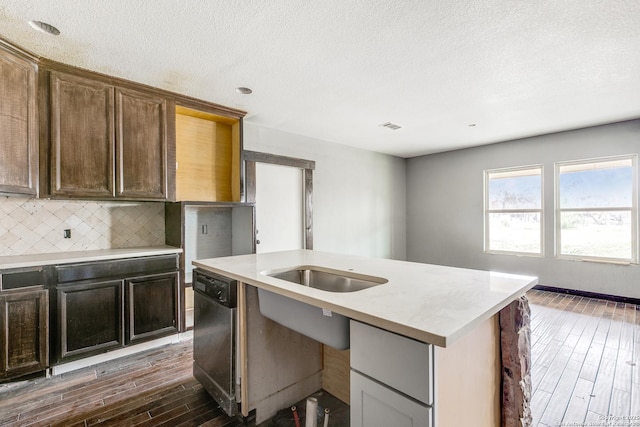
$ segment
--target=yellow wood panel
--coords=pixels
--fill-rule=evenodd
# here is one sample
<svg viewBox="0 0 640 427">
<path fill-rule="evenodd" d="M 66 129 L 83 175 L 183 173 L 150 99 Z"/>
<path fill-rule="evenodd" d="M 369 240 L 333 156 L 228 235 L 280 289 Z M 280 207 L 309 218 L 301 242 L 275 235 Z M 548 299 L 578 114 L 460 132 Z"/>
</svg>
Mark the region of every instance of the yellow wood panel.
<svg viewBox="0 0 640 427">
<path fill-rule="evenodd" d="M 239 120 L 234 118 L 227 117 L 205 112 L 191 109 L 177 105 L 176 108 L 176 113 L 181 115 L 185 115 L 211 121 L 233 125 L 239 122 Z"/>
<path fill-rule="evenodd" d="M 323 345 L 323 360 L 322 383 L 322 388 L 326 391 L 342 401 L 348 404 L 350 403 L 350 354 L 349 350 L 341 351 L 325 345 Z"/>
<path fill-rule="evenodd" d="M 490 427 L 501 427 L 501 377 L 500 332 L 497 314 L 481 324 L 447 348 L 435 347 L 436 392 L 435 396 L 436 424 L 439 427 L 477 426 Z M 461 411 L 461 401 L 464 405 Z"/>
<path fill-rule="evenodd" d="M 232 188 L 233 168 L 233 154 L 232 125 L 183 114 L 176 114 L 176 158 L 177 162 L 176 179 L 176 200 L 211 201 L 235 201 Z"/>
<path fill-rule="evenodd" d="M 241 201 L 241 170 L 240 172 L 241 158 L 240 129 L 241 127 L 240 122 L 237 122 L 232 125 L 232 153 L 231 168 L 232 166 L 231 175 L 231 192 L 233 201 Z"/>
</svg>

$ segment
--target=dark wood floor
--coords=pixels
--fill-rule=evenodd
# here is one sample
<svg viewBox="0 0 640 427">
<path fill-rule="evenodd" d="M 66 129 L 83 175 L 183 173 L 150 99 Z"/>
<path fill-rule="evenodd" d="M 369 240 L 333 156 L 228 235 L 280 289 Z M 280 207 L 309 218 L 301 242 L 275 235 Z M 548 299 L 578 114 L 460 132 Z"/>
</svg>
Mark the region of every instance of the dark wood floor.
<svg viewBox="0 0 640 427">
<path fill-rule="evenodd" d="M 532 411 L 535 427 L 572 426 L 610 426 L 640 426 L 640 306 L 540 291 L 529 291 L 528 296 L 531 304 L 532 356 Z"/>
<path fill-rule="evenodd" d="M 238 420 L 228 418 L 192 376 L 192 342 L 186 342 L 167 346 L 46 379 L 42 378 L 0 386 L 0 426 L 105 426 L 109 425 L 132 426 L 236 426 L 243 425 Z"/>
<path fill-rule="evenodd" d="M 532 382 L 533 390 L 532 409 L 535 427 L 603 425 L 640 426 L 640 306 L 630 305 L 532 290 L 529 295 L 532 312 Z M 142 426 L 243 426 L 242 420 L 227 418 L 192 376 L 191 341 L 172 345 L 46 379 L 40 378 L 0 385 L 0 426 L 91 426 L 95 425 Z M 615 423 L 604 424 L 606 417 L 618 417 Z"/>
<path fill-rule="evenodd" d="M 9 383 L 0 384 L 0 426 L 159 426 L 256 427 L 255 423 L 239 418 L 230 418 L 223 412 L 192 375 L 192 341 L 187 341 L 147 351 L 91 367 L 48 378 L 39 378 Z M 349 413 L 348 406 L 322 390 L 312 395 L 318 399 L 319 407 L 331 407 L 330 421 L 333 427 L 348 427 Z M 292 412 L 288 409 L 280 412 L 271 420 L 262 423 L 257 427 L 294 426 Z M 297 403 L 301 424 L 304 425 L 305 405 L 304 401 Z"/>
</svg>

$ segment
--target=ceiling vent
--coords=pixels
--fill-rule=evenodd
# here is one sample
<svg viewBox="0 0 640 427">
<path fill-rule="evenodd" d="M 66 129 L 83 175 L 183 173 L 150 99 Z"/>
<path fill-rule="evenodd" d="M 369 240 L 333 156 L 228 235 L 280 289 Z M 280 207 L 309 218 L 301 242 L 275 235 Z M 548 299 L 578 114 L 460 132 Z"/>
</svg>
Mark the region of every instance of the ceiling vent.
<svg viewBox="0 0 640 427">
<path fill-rule="evenodd" d="M 28 22 L 31 27 L 35 29 L 44 33 L 56 36 L 60 34 L 60 31 L 54 26 L 44 22 L 33 20 L 32 20 Z"/>
<path fill-rule="evenodd" d="M 402 126 L 395 124 L 391 122 L 387 122 L 385 123 L 379 125 L 379 126 L 393 130 L 397 130 L 401 128 Z"/>
</svg>

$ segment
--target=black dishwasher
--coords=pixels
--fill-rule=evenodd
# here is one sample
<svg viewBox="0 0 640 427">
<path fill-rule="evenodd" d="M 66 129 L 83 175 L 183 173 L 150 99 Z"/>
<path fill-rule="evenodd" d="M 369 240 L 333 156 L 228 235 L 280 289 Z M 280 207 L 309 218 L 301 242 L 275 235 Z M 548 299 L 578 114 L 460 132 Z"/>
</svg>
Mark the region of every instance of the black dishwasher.
<svg viewBox="0 0 640 427">
<path fill-rule="evenodd" d="M 193 367 L 193 375 L 228 415 L 233 416 L 238 414 L 238 400 L 236 396 L 236 333 L 237 281 L 209 272 L 193 269 L 194 306 L 193 351 L 194 362 Z"/>
</svg>

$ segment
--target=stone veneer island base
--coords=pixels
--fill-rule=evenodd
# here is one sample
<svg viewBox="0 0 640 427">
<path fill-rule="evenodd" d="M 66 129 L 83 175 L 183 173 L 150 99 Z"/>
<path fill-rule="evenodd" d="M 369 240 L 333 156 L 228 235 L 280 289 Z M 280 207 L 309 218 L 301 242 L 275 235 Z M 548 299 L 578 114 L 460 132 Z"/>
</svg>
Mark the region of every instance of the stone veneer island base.
<svg viewBox="0 0 640 427">
<path fill-rule="evenodd" d="M 532 423 L 532 416 L 530 408 L 531 394 L 531 365 L 530 310 L 527 298 L 523 296 L 502 309 L 499 314 L 500 320 L 500 331 L 502 370 L 502 427 L 529 427 Z"/>
</svg>

